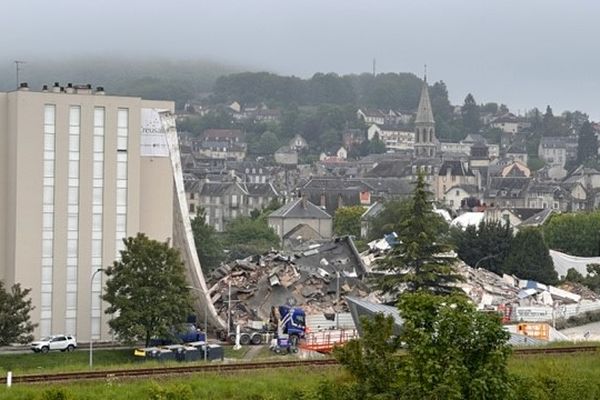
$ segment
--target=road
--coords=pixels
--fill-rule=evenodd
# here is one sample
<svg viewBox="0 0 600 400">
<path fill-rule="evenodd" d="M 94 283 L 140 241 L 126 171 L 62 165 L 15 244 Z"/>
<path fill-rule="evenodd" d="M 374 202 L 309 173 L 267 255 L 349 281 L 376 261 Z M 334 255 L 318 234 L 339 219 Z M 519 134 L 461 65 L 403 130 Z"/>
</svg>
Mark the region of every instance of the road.
<svg viewBox="0 0 600 400">
<path fill-rule="evenodd" d="M 559 331 L 570 339 L 575 340 L 579 340 L 600 341 L 600 322 L 594 322 L 588 324 L 576 327 L 566 329 Z M 586 333 L 588 333 L 588 338 L 585 337 Z"/>
</svg>

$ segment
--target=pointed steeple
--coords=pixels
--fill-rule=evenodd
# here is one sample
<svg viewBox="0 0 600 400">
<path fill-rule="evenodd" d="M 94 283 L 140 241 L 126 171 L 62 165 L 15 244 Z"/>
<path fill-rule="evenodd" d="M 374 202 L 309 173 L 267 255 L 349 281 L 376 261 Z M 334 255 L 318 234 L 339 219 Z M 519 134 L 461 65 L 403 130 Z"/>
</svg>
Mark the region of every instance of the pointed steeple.
<svg viewBox="0 0 600 400">
<path fill-rule="evenodd" d="M 415 123 L 425 123 L 434 124 L 435 122 L 433 115 L 430 99 L 428 91 L 428 86 L 427 81 L 425 75 L 424 79 L 419 103 L 416 116 Z"/>
<path fill-rule="evenodd" d="M 415 121 L 415 138 L 414 153 L 417 158 L 435 158 L 437 151 L 437 140 L 435 136 L 435 122 L 430 101 L 426 76 L 426 72 L 425 71 L 422 90 Z"/>
</svg>

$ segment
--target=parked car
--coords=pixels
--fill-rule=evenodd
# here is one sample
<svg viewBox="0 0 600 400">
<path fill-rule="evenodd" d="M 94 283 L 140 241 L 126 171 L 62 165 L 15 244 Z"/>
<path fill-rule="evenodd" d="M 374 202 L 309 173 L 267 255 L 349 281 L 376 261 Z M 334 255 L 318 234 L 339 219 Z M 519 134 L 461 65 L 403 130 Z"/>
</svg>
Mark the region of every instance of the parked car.
<svg viewBox="0 0 600 400">
<path fill-rule="evenodd" d="M 74 351 L 77 346 L 76 338 L 74 336 L 64 335 L 53 335 L 51 336 L 45 337 L 37 341 L 32 342 L 30 346 L 32 350 L 37 353 L 46 353 L 51 350 L 69 351 Z"/>
</svg>

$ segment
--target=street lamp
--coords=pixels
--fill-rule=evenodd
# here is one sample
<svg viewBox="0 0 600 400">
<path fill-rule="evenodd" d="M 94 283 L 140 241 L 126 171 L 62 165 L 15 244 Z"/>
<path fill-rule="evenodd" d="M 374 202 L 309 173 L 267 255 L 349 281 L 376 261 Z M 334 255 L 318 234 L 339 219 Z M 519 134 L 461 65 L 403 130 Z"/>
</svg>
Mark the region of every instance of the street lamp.
<svg viewBox="0 0 600 400">
<path fill-rule="evenodd" d="M 93 333 L 92 331 L 93 327 L 93 282 L 96 274 L 106 271 L 102 268 L 97 268 L 92 275 L 90 281 L 90 329 L 89 352 L 89 364 L 90 370 L 93 366 Z M 101 295 L 102 290 L 100 290 Z"/>
<path fill-rule="evenodd" d="M 481 262 L 490 259 L 494 258 L 502 254 L 503 253 L 497 253 L 497 254 L 485 256 L 477 261 L 474 267 L 474 269 L 477 269 L 480 263 Z"/>
<path fill-rule="evenodd" d="M 197 288 L 193 286 L 187 286 L 188 289 L 197 291 L 201 293 L 205 296 L 205 300 L 204 321 L 204 326 L 205 340 L 204 361 L 207 361 L 208 343 L 208 325 L 207 321 L 208 309 L 208 302 L 209 300 L 207 295 L 206 297 L 206 293 L 203 289 Z"/>
</svg>

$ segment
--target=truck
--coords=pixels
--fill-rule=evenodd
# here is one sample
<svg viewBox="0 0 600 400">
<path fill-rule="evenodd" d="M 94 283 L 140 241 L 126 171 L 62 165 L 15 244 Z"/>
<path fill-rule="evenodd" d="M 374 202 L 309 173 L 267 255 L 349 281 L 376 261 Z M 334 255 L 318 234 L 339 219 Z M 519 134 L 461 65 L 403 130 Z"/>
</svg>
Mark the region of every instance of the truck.
<svg viewBox="0 0 600 400">
<path fill-rule="evenodd" d="M 306 330 L 306 322 L 305 313 L 302 308 L 285 305 L 271 308 L 269 323 L 258 329 L 250 327 L 241 327 L 240 342 L 241 345 L 259 345 L 268 342 L 271 338 L 284 335 L 288 335 L 290 344 L 295 347 L 301 339 L 305 338 Z M 220 332 L 219 337 L 235 344 L 236 334 L 233 328 L 229 333 Z"/>
<path fill-rule="evenodd" d="M 152 338 L 150 342 L 150 346 L 160 346 L 169 345 L 177 343 L 187 343 L 201 341 L 205 341 L 207 335 L 192 322 L 188 322 L 183 324 L 183 326 L 178 329 L 173 329 L 171 337 L 165 338 Z"/>
</svg>

